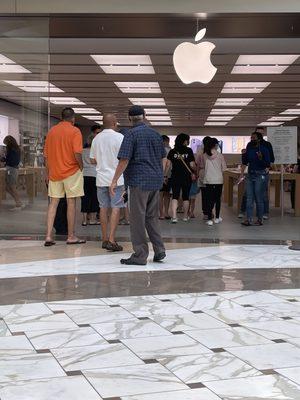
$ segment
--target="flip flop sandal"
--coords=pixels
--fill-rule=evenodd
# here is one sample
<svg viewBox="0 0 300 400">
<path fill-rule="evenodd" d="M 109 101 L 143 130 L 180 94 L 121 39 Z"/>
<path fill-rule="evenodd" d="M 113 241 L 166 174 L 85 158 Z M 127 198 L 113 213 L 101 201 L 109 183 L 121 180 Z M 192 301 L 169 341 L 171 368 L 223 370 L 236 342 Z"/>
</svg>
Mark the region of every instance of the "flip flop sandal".
<svg viewBox="0 0 300 400">
<path fill-rule="evenodd" d="M 44 244 L 45 247 L 50 247 L 55 245 L 57 243 L 54 241 L 45 241 Z"/>
<path fill-rule="evenodd" d="M 73 242 L 68 242 L 67 240 L 66 244 L 68 245 L 72 245 L 85 244 L 86 242 L 86 240 L 81 239 Z"/>
<path fill-rule="evenodd" d="M 83 226 L 87 226 L 87 223 L 83 222 L 82 225 Z"/>
</svg>

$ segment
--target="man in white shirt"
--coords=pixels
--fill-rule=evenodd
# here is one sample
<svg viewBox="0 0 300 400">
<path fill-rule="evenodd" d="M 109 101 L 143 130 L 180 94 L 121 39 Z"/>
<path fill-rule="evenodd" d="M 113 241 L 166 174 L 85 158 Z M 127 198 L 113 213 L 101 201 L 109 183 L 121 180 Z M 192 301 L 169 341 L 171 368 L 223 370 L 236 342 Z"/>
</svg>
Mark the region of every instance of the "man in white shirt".
<svg viewBox="0 0 300 400">
<path fill-rule="evenodd" d="M 123 176 L 120 177 L 117 184 L 116 195 L 112 198 L 109 191 L 110 184 L 114 176 L 118 163 L 118 155 L 123 139 L 123 135 L 117 132 L 117 117 L 113 114 L 106 114 L 103 118 L 103 130 L 95 138 L 92 143 L 90 154 L 91 162 L 95 164 L 97 173 L 96 180 L 97 192 L 100 209 L 100 215 L 102 234 L 102 248 L 112 251 L 122 251 L 123 249 L 115 240 L 115 234 L 119 222 L 120 212 L 120 208 L 125 207 L 122 195 L 124 192 L 124 181 Z M 110 232 L 108 232 L 108 212 L 111 208 L 110 223 Z"/>
</svg>

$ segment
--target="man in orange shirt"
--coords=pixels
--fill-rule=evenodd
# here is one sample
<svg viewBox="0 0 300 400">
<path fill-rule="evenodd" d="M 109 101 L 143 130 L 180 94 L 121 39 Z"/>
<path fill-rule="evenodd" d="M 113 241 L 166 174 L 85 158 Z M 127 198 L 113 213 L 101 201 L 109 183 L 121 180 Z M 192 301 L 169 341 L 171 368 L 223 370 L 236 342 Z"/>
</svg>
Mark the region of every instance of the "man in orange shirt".
<svg viewBox="0 0 300 400">
<path fill-rule="evenodd" d="M 47 230 L 45 246 L 51 246 L 55 244 L 52 238 L 52 233 L 54 221 L 60 199 L 66 196 L 67 202 L 68 236 L 67 244 L 80 244 L 86 242 L 77 238 L 74 233 L 76 209 L 76 198 L 84 195 L 83 186 L 83 178 L 82 171 L 83 167 L 82 158 L 82 136 L 80 130 L 74 126 L 75 120 L 75 114 L 73 108 L 65 108 L 62 112 L 62 121 L 55 126 L 51 128 L 47 135 L 45 145 L 44 154 L 49 183 L 49 192 L 50 202 L 48 207 L 47 220 Z"/>
</svg>

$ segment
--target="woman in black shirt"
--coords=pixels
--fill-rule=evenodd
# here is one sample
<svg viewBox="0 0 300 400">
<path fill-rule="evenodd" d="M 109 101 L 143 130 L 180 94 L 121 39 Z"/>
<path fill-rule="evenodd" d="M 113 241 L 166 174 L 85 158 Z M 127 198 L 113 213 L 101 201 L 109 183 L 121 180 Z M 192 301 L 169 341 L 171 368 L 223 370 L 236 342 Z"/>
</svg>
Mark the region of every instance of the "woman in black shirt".
<svg viewBox="0 0 300 400">
<path fill-rule="evenodd" d="M 9 135 L 5 137 L 3 142 L 6 147 L 6 155 L 3 160 L 6 165 L 6 189 L 8 193 L 12 196 L 15 201 L 15 207 L 10 211 L 20 210 L 24 207 L 21 201 L 17 190 L 18 170 L 20 162 L 20 148 L 13 136 Z"/>
<path fill-rule="evenodd" d="M 190 138 L 188 134 L 181 133 L 176 137 L 174 149 L 170 150 L 167 158 L 168 160 L 166 167 L 168 171 L 172 163 L 171 185 L 172 191 L 172 223 L 178 223 L 177 215 L 178 201 L 181 195 L 182 196 L 184 213 L 183 217 L 183 221 L 188 221 L 189 199 L 189 195 L 192 182 L 196 168 L 194 155 L 192 149 L 188 147 Z"/>
</svg>

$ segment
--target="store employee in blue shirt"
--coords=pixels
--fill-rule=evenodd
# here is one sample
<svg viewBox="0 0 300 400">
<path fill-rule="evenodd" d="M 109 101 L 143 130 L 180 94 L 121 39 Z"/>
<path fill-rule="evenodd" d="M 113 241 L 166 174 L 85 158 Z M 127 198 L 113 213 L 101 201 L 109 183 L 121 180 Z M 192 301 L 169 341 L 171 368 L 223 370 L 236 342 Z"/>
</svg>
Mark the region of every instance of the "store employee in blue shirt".
<svg viewBox="0 0 300 400">
<path fill-rule="evenodd" d="M 247 146 L 246 152 L 242 155 L 242 174 L 241 178 L 243 178 L 246 166 L 248 166 L 248 174 L 246 180 L 247 206 L 246 210 L 247 218 L 241 225 L 250 226 L 253 222 L 253 214 L 254 202 L 256 203 L 257 215 L 257 220 L 254 225 L 263 226 L 264 199 L 265 183 L 270 166 L 270 151 L 261 141 L 260 137 L 255 131 L 251 136 L 251 141 Z"/>
<path fill-rule="evenodd" d="M 154 253 L 154 257 L 153 261 L 158 262 L 162 261 L 166 256 L 165 249 L 159 227 L 159 192 L 163 184 L 163 173 L 166 162 L 166 154 L 161 135 L 149 126 L 145 124 L 145 110 L 141 107 L 136 105 L 129 108 L 129 119 L 134 127 L 125 135 L 118 155 L 119 161 L 111 186 L 110 191 L 113 197 L 119 176 L 120 177 L 124 172 L 125 184 L 129 189 L 130 225 L 131 240 L 134 252 L 129 259 L 121 259 L 121 264 L 132 265 L 146 265 L 149 252 L 146 231 L 153 246 Z"/>
</svg>

